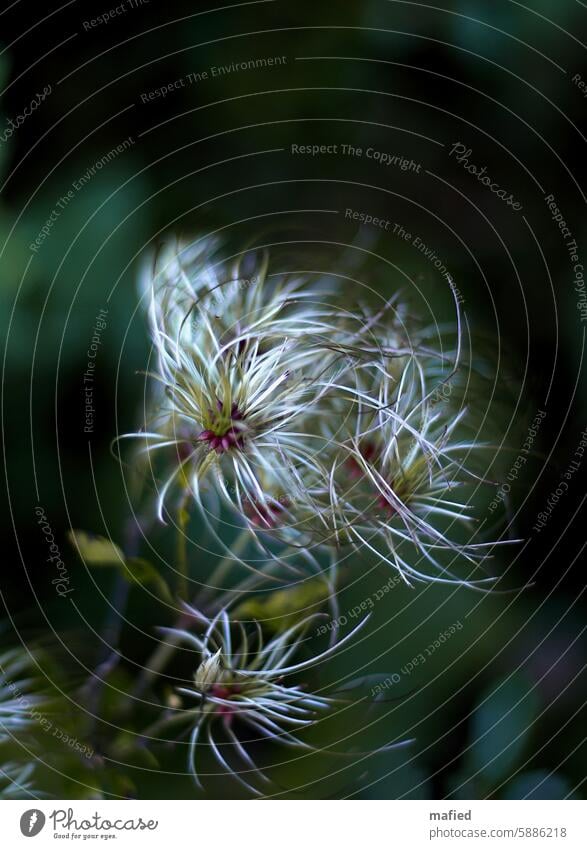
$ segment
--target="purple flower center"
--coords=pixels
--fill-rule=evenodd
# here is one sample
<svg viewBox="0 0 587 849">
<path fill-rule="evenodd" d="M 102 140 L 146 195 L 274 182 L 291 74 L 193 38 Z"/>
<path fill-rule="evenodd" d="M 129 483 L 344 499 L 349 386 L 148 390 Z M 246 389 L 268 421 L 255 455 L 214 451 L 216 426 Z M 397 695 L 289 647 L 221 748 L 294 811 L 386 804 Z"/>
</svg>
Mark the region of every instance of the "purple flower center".
<svg viewBox="0 0 587 849">
<path fill-rule="evenodd" d="M 217 415 L 210 409 L 209 414 L 212 422 L 209 427 L 201 432 L 197 437 L 198 441 L 207 442 L 209 446 L 219 454 L 236 447 L 242 447 L 244 439 L 244 429 L 233 423 L 242 421 L 244 417 L 236 403 L 232 404 L 229 416 L 224 415 L 222 402 L 217 399 Z"/>
</svg>

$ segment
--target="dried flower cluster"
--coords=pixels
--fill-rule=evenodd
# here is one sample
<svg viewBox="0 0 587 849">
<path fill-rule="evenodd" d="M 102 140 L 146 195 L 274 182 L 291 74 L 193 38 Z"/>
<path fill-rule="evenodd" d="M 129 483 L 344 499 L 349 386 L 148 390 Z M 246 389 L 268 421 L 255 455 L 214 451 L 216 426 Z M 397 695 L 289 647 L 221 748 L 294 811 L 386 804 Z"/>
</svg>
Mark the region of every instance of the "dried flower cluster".
<svg viewBox="0 0 587 849">
<path fill-rule="evenodd" d="M 170 492 L 178 486 L 193 499 L 210 526 L 227 504 L 239 523 L 245 524 L 268 558 L 278 557 L 268 538 L 309 552 L 328 547 L 343 558 L 347 547 L 354 551 L 369 550 L 396 569 L 405 581 L 460 581 L 473 585 L 489 580 L 475 572 L 493 545 L 471 541 L 469 506 L 455 496 L 455 490 L 480 480 L 470 467 L 472 456 L 484 446 L 466 432 L 467 411 L 462 405 L 437 403 L 439 391 L 456 380 L 460 361 L 460 321 L 441 335 L 437 327 L 421 327 L 397 296 L 376 309 L 364 305 L 349 311 L 334 281 L 270 273 L 266 256 L 259 262 L 253 277 L 244 277 L 241 258 L 232 264 L 215 258 L 219 245 L 202 239 L 194 246 L 168 245 L 156 258 L 144 286 L 157 365 L 150 374 L 157 386 L 153 414 L 142 431 L 135 434 L 149 454 L 164 450 L 166 475 L 159 486 L 157 514 L 163 521 Z M 464 580 L 454 571 L 464 563 L 469 565 Z"/>
<path fill-rule="evenodd" d="M 459 309 L 453 327 L 422 324 L 398 293 L 379 305 L 348 300 L 336 276 L 271 271 L 268 255 L 252 253 L 226 260 L 216 239 L 204 238 L 189 244 L 169 241 L 153 257 L 142 276 L 142 297 L 147 307 L 152 348 L 149 401 L 143 428 L 122 438 L 135 441 L 157 492 L 155 514 L 165 524 L 175 512 L 180 536 L 192 506 L 213 538 L 226 550 L 220 526 L 227 514 L 255 550 L 254 565 L 235 554 L 223 563 L 250 567 L 256 584 L 280 574 L 322 575 L 335 621 L 337 575 L 340 564 L 367 555 L 392 568 L 406 585 L 429 581 L 481 588 L 492 581 L 482 566 L 496 544 L 477 541 L 469 494 L 484 481 L 473 462 L 483 449 L 464 403 L 472 377 L 472 367 L 464 365 Z M 267 740 L 303 750 L 312 750 L 302 732 L 337 707 L 340 694 L 311 693 L 299 676 L 311 667 L 315 670 L 365 626 L 369 614 L 346 634 L 332 628 L 330 644 L 308 657 L 308 627 L 314 616 L 291 617 L 267 639 L 256 619 L 253 632 L 230 612 L 225 593 L 208 592 L 205 604 L 190 605 L 179 595 L 184 611 L 175 628 L 162 629 L 168 642 L 162 655 L 182 644 L 195 651 L 191 686 L 178 686 L 156 728 L 189 723 L 189 769 L 200 788 L 206 752 L 254 796 L 268 793 L 272 782 L 250 753 L 255 740 Z M 283 607 L 283 589 L 275 601 Z"/>
</svg>

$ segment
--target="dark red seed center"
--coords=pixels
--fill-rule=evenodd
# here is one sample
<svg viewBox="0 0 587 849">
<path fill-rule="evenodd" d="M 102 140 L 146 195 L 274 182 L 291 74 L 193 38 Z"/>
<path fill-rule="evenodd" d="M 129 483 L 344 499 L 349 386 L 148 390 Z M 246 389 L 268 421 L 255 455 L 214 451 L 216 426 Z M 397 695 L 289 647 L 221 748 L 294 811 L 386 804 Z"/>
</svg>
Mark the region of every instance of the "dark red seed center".
<svg viewBox="0 0 587 849">
<path fill-rule="evenodd" d="M 244 433 L 242 429 L 238 427 L 234 427 L 233 422 L 240 422 L 244 418 L 243 414 L 239 409 L 235 402 L 232 406 L 230 414 L 230 423 L 224 428 L 220 428 L 220 424 L 217 428 L 204 430 L 196 437 L 200 441 L 207 442 L 209 446 L 219 454 L 236 447 L 242 447 L 244 439 Z M 223 406 L 222 402 L 218 400 L 217 403 L 218 413 L 222 414 Z M 210 415 L 212 416 L 212 410 L 209 410 Z"/>
</svg>

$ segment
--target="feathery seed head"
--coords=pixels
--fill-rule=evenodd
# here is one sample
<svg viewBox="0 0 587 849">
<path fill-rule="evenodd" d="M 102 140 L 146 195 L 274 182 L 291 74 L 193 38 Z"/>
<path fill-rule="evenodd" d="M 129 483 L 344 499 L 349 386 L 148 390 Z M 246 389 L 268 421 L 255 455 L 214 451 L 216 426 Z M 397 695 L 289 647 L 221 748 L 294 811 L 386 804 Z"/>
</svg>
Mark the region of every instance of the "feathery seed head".
<svg viewBox="0 0 587 849">
<path fill-rule="evenodd" d="M 190 739 L 189 768 L 199 787 L 199 745 L 204 739 L 219 765 L 255 795 L 263 795 L 253 782 L 252 775 L 266 785 L 270 784 L 268 777 L 258 768 L 241 739 L 241 734 L 252 732 L 277 744 L 313 752 L 313 747 L 298 736 L 303 729 L 314 724 L 317 718 L 336 703 L 336 699 L 308 692 L 297 684 L 289 683 L 289 678 L 321 663 L 350 640 L 367 623 L 367 616 L 334 645 L 305 660 L 296 659 L 311 623 L 316 621 L 316 615 L 306 617 L 266 642 L 257 622 L 252 634 L 240 623 L 232 623 L 223 608 L 212 620 L 188 606 L 188 611 L 201 623 L 205 633 L 199 636 L 187 630 L 162 629 L 198 651 L 202 659 L 195 674 L 193 688 L 178 688 L 178 692 L 189 699 L 197 699 L 196 708 L 186 708 L 186 719 L 194 724 Z M 252 777 L 248 781 L 240 774 L 243 769 Z"/>
<path fill-rule="evenodd" d="M 419 322 L 396 294 L 377 311 L 363 305 L 354 315 L 344 308 L 341 293 L 321 277 L 270 275 L 267 256 L 258 259 L 252 285 L 241 286 L 242 259 L 230 264 L 218 259 L 218 242 L 204 242 L 166 254 L 165 274 L 154 273 L 150 289 L 151 334 L 159 366 L 150 376 L 161 387 L 155 419 L 141 432 L 129 435 L 143 440 L 147 453 L 175 447 L 177 460 L 160 489 L 157 514 L 163 519 L 165 499 L 175 484 L 190 492 L 207 522 L 213 521 L 215 508 L 206 502 L 206 479 L 211 479 L 211 495 L 230 507 L 247 527 L 269 559 L 280 556 L 264 546 L 263 535 L 302 551 L 314 545 L 336 549 L 343 545 L 372 552 L 397 569 L 405 580 L 460 580 L 436 556 L 443 551 L 453 559 L 478 564 L 487 556 L 483 544 L 453 539 L 453 526 L 470 524 L 469 505 L 452 499 L 453 489 L 483 478 L 470 469 L 470 460 L 482 445 L 465 431 L 467 411 L 451 397 L 441 405 L 435 399 L 462 366 L 461 331 L 457 304 L 457 328 L 426 327 Z"/>
</svg>

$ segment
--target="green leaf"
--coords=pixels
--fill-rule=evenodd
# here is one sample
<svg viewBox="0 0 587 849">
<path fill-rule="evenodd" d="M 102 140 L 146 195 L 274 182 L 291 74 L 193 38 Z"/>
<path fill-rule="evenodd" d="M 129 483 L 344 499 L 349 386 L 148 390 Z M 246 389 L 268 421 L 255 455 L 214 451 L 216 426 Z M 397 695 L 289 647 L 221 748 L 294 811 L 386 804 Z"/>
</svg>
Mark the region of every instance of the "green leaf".
<svg viewBox="0 0 587 849">
<path fill-rule="evenodd" d="M 236 618 L 256 620 L 263 623 L 266 627 L 272 630 L 283 630 L 310 613 L 315 612 L 315 608 L 325 601 L 329 593 L 328 585 L 322 579 L 312 579 L 290 589 L 278 590 L 269 594 L 250 599 L 240 604 L 235 610 Z"/>
<path fill-rule="evenodd" d="M 156 587 L 157 591 L 168 601 L 172 601 L 172 595 L 166 582 L 152 563 L 143 558 L 137 557 L 131 557 L 127 558 L 121 548 L 111 540 L 82 531 L 72 529 L 68 534 L 70 541 L 77 549 L 81 557 L 87 566 L 114 567 L 119 569 L 126 580 L 144 586 L 150 585 Z"/>
<path fill-rule="evenodd" d="M 123 759 L 126 765 L 134 767 L 136 766 L 154 770 L 160 769 L 160 763 L 157 757 L 148 747 L 144 742 L 137 743 L 137 735 L 128 732 L 124 732 L 118 735 L 112 747 L 116 757 Z"/>
<path fill-rule="evenodd" d="M 166 582 L 152 563 L 142 558 L 137 557 L 133 557 L 126 560 L 126 569 L 123 570 L 123 574 L 129 582 L 134 582 L 142 586 L 153 585 L 167 601 L 172 601 L 173 597 Z"/>
<path fill-rule="evenodd" d="M 120 566 L 124 563 L 125 557 L 122 549 L 111 540 L 101 536 L 95 536 L 84 531 L 72 529 L 68 534 L 68 537 L 73 546 L 77 549 L 81 557 L 88 566 Z"/>
<path fill-rule="evenodd" d="M 483 780 L 493 785 L 505 778 L 521 759 L 532 735 L 534 723 L 539 707 L 536 693 L 523 675 L 515 673 L 508 678 L 494 685 L 487 691 L 473 714 L 472 725 L 472 746 L 468 753 L 468 759 L 473 771 L 481 770 Z"/>
</svg>

